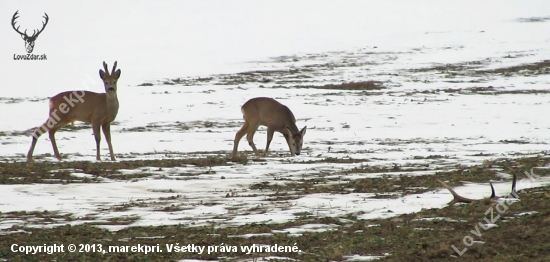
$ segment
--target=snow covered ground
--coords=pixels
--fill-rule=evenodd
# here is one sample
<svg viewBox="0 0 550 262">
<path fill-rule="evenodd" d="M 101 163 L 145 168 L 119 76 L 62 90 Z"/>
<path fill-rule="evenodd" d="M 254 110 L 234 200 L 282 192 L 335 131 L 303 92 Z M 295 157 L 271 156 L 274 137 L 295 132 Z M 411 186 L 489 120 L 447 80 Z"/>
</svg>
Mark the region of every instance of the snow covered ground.
<svg viewBox="0 0 550 262">
<path fill-rule="evenodd" d="M 81 219 L 37 224 L 43 226 L 86 222 L 88 218 L 96 222 L 123 216 L 137 219 L 131 226 L 176 224 L 203 225 L 209 224 L 232 225 L 254 222 L 280 223 L 297 218 L 304 212 L 320 216 L 342 216 L 360 213 L 359 219 L 380 218 L 444 206 L 452 197 L 445 189 L 390 199 L 370 198 L 375 194 L 309 194 L 285 201 L 270 201 L 267 195 L 274 192 L 251 189 L 251 185 L 263 182 L 280 183 L 353 168 L 365 164 L 384 167 L 396 165 L 429 166 L 424 170 L 403 171 L 408 175 L 423 175 L 481 163 L 488 159 L 541 154 L 549 149 L 550 123 L 544 115 L 550 108 L 548 67 L 501 71 L 490 71 L 544 61 L 550 57 L 550 6 L 542 1 L 463 1 L 459 2 L 413 1 L 386 2 L 374 1 L 280 1 L 272 2 L 242 1 L 166 1 L 159 3 L 147 1 L 87 2 L 70 3 L 59 1 L 37 3 L 1 1 L 0 17 L 6 22 L 19 9 L 21 27 L 39 27 L 42 13 L 47 12 L 51 20 L 36 42 L 35 54 L 48 54 L 48 61 L 14 61 L 12 54 L 24 54 L 24 43 L 7 22 L 1 25 L 0 96 L 0 157 L 8 161 L 24 161 L 30 142 L 29 130 L 45 121 L 48 107 L 47 97 L 62 91 L 77 89 L 102 91 L 103 87 L 97 74 L 103 60 L 110 64 L 117 60 L 122 73 L 119 83 L 120 110 L 112 129 L 115 154 L 122 160 L 181 158 L 231 153 L 235 133 L 242 124 L 241 106 L 246 100 L 258 96 L 274 97 L 293 110 L 299 128 L 308 125 L 304 146 L 305 154 L 290 158 L 281 135 L 277 134 L 271 145 L 271 155 L 264 161 L 207 168 L 185 165 L 168 168 L 149 167 L 136 170 L 120 170 L 121 174 L 155 172 L 155 176 L 129 181 L 103 178 L 102 183 L 0 185 L 0 212 L 57 210 Z M 56 133 L 58 146 L 67 161 L 95 161 L 95 144 L 90 127 Z M 296 86 L 316 86 L 377 80 L 385 89 L 363 91 L 302 88 Z M 467 197 L 481 198 L 489 195 L 488 185 L 469 184 L 456 189 Z M 49 140 L 42 136 L 34 153 L 45 161 L 55 161 Z M 305 163 L 329 157 L 366 159 L 364 163 Z M 261 150 L 265 145 L 265 130 L 262 126 L 254 140 Z M 534 183 L 518 183 L 518 189 L 548 184 L 550 180 L 542 178 Z M 383 174 L 351 174 L 339 177 L 344 180 L 378 176 Z M 29 221 L 0 220 L 0 230 Z M 508 194 L 509 185 L 508 181 L 495 184 L 498 194 Z M 108 159 L 106 142 L 102 141 L 102 157 Z M 243 138 L 238 149 L 251 152 Z M 127 225 L 105 225 L 115 231 Z M 91 176 L 73 169 L 73 176 Z M 182 173 L 193 174 L 191 179 L 180 179 Z M 112 211 L 122 205 L 131 206 L 121 211 Z M 165 212 L 170 206 L 178 206 L 177 211 Z"/>
</svg>

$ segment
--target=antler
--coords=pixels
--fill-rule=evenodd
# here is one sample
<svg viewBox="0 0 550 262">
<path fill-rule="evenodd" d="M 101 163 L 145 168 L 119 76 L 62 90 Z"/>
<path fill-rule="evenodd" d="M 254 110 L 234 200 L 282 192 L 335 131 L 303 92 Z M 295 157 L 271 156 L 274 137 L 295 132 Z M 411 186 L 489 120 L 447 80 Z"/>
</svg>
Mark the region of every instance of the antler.
<svg viewBox="0 0 550 262">
<path fill-rule="evenodd" d="M 438 179 L 436 179 L 440 184 L 448 190 L 450 191 L 453 196 L 453 200 L 449 203 L 449 205 L 453 205 L 457 203 L 471 203 L 475 201 L 485 200 L 493 202 L 499 199 L 501 197 L 496 196 L 494 187 L 492 183 L 490 183 L 491 191 L 492 192 L 490 197 L 486 199 L 472 199 L 466 198 L 457 194 L 451 187 L 444 182 Z M 515 199 L 517 195 L 516 190 L 516 179 L 517 181 L 516 175 L 513 175 L 512 189 L 510 195 Z"/>
<path fill-rule="evenodd" d="M 112 76 L 115 72 L 117 64 L 117 61 L 115 61 L 111 72 L 111 74 Z"/>
<path fill-rule="evenodd" d="M 43 18 L 45 18 L 45 22 L 42 22 L 43 24 L 42 30 L 41 28 L 37 33 L 33 33 L 33 36 L 31 37 L 37 37 L 45 28 L 49 20 L 49 18 L 46 12 L 44 17 L 43 15 Z"/>
<path fill-rule="evenodd" d="M 463 197 L 459 195 L 448 185 L 444 182 L 438 179 L 436 179 L 443 187 L 450 191 L 450 192 L 453 196 L 453 199 L 450 203 L 449 201 L 449 205 L 453 205 L 456 203 L 471 203 L 477 200 L 473 199 L 471 199 Z"/>
<path fill-rule="evenodd" d="M 108 66 L 105 61 L 103 61 L 103 65 L 104 69 L 106 75 L 111 75 L 109 73 Z"/>
<path fill-rule="evenodd" d="M 27 37 L 25 38 L 30 38 L 32 39 L 38 37 L 38 36 L 45 28 L 49 20 L 47 13 L 45 13 L 45 16 L 42 16 L 45 18 L 45 22 L 43 22 L 43 26 L 42 29 L 38 30 L 38 32 L 35 31 L 37 30 L 33 30 L 33 35 L 30 37 L 26 34 L 27 30 L 23 33 L 18 30 L 20 26 L 19 25 L 16 29 L 15 24 L 16 24 L 15 20 L 20 17 L 16 15 L 18 15 L 18 9 L 14 14 L 12 18 L 12 22 L 11 22 L 13 29 L 21 35 Z"/>
<path fill-rule="evenodd" d="M 19 29 L 19 25 L 16 29 L 15 24 L 16 24 L 15 20 L 20 17 L 16 15 L 18 15 L 18 9 L 14 14 L 12 18 L 12 22 L 11 22 L 13 29 L 21 35 L 23 36 L 24 34 L 26 37 L 26 30 L 25 33 L 23 33 L 18 30 Z"/>
<path fill-rule="evenodd" d="M 513 179 L 511 192 L 508 197 L 515 198 L 519 198 L 516 191 L 516 176 L 517 175 L 513 174 Z"/>
</svg>

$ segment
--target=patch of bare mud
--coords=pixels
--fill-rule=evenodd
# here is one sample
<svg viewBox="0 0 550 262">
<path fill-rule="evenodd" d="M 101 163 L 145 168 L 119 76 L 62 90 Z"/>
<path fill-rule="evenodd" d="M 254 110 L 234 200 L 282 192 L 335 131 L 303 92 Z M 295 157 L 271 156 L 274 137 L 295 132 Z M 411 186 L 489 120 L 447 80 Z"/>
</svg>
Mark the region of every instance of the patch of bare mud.
<svg viewBox="0 0 550 262">
<path fill-rule="evenodd" d="M 256 63 L 260 69 L 232 74 L 222 74 L 196 78 L 191 77 L 159 80 L 142 84 L 144 86 L 161 85 L 188 86 L 217 85 L 230 85 L 237 88 L 250 88 L 250 84 L 261 88 L 308 89 L 323 89 L 336 91 L 322 94 L 314 94 L 318 96 L 328 96 L 332 95 L 341 96 L 349 95 L 362 96 L 387 95 L 401 95 L 401 88 L 407 89 L 407 95 L 418 93 L 432 94 L 437 93 L 481 95 L 522 94 L 547 94 L 548 90 L 515 89 L 509 91 L 505 88 L 492 86 L 488 84 L 498 78 L 537 76 L 550 74 L 550 60 L 544 60 L 536 62 L 495 68 L 495 66 L 504 61 L 533 55 L 533 51 L 514 51 L 502 56 L 450 64 L 436 64 L 425 67 L 401 69 L 397 64 L 394 70 L 371 70 L 376 68 L 395 64 L 396 59 L 423 54 L 431 50 L 424 48 L 412 49 L 408 52 L 374 52 L 375 48 L 367 48 L 351 52 L 344 51 L 275 57 L 270 60 Z M 412 82 L 417 86 L 424 84 L 441 83 L 441 87 L 433 91 L 433 85 L 426 89 L 420 88 L 412 90 L 407 87 Z M 448 84 L 461 84 L 474 83 L 472 87 L 460 88 L 448 87 Z M 459 46 L 451 46 L 437 49 L 460 49 L 465 47 Z M 444 100 L 432 100 L 427 97 L 425 102 L 439 102 Z M 486 86 L 479 83 L 488 83 Z M 351 81 L 343 79 L 356 79 Z"/>
<path fill-rule="evenodd" d="M 340 90 L 357 90 L 361 91 L 374 90 L 380 90 L 385 88 L 382 82 L 378 81 L 374 81 L 370 80 L 372 81 L 367 81 L 353 82 L 337 84 L 315 85 L 308 85 L 286 86 L 272 86 L 266 87 L 262 85 L 258 87 L 263 88 L 278 88 L 295 89 L 299 89 L 303 88 L 308 89 L 317 89 Z"/>
<path fill-rule="evenodd" d="M 242 126 L 243 122 L 227 122 L 205 121 L 199 121 L 181 122 L 177 121 L 173 123 L 151 123 L 145 126 L 125 128 L 123 128 L 121 132 L 149 132 L 153 131 L 158 132 L 184 131 L 193 130 L 197 130 L 207 129 L 203 132 L 222 132 L 215 129 L 237 128 Z"/>
<path fill-rule="evenodd" d="M 4 97 L 0 97 L 0 103 L 9 104 L 11 104 L 23 102 L 38 102 L 50 99 L 48 98 L 16 98 Z"/>
<path fill-rule="evenodd" d="M 270 64 L 273 69 L 262 69 L 231 74 L 219 74 L 206 77 L 186 77 L 171 79 L 167 79 L 152 81 L 140 84 L 139 86 L 168 85 L 192 86 L 211 85 L 238 85 L 251 84 L 281 86 L 291 85 L 300 86 L 308 86 L 311 88 L 322 88 L 316 85 L 320 79 L 324 79 L 328 81 L 336 79 L 344 72 L 354 68 L 363 68 L 381 64 L 387 62 L 396 60 L 400 54 L 405 54 L 402 52 L 373 52 L 372 49 L 363 48 L 353 52 L 331 52 L 316 54 L 311 54 L 277 57 L 267 61 L 259 62 L 253 62 L 257 64 Z M 329 89 L 347 89 L 346 86 L 353 89 L 358 89 L 349 85 L 343 85 L 339 87 L 332 86 L 325 86 Z M 379 82 L 377 85 L 381 86 Z"/>
<path fill-rule="evenodd" d="M 75 122 L 67 125 L 59 129 L 57 132 L 75 132 L 88 129 L 92 132 L 92 128 L 91 124 L 83 122 L 77 121 Z M 28 136 L 30 137 L 36 128 L 37 127 L 33 127 L 26 130 L 20 131 L 0 131 L 0 137 L 7 136 L 5 137 L 18 136 Z M 119 122 L 115 121 L 111 123 L 111 126 L 116 126 L 120 124 Z"/>
<path fill-rule="evenodd" d="M 535 17 L 521 18 L 517 19 L 518 22 L 525 23 L 536 23 L 550 21 L 550 17 L 546 16 L 547 17 Z"/>
<path fill-rule="evenodd" d="M 451 94 L 474 95 L 498 95 L 521 94 L 550 94 L 550 89 L 523 89 L 507 90 L 503 87 L 483 86 L 473 86 L 475 87 L 459 88 L 448 88 L 442 89 L 424 90 L 416 92 L 417 93 L 426 94 L 437 94 L 446 93 Z M 407 95 L 412 95 L 416 93 L 415 92 L 407 92 Z M 393 93 L 392 91 L 388 93 Z"/>
<path fill-rule="evenodd" d="M 550 60 L 545 60 L 534 63 L 531 63 L 499 68 L 487 70 L 481 70 L 475 71 L 479 74 L 500 74 L 506 76 L 516 75 L 529 76 L 544 75 L 550 73 Z"/>
<path fill-rule="evenodd" d="M 435 72 L 445 74 L 452 76 L 458 74 L 475 73 L 471 70 L 478 68 L 488 65 L 490 61 L 488 60 L 481 60 L 479 61 L 473 61 L 451 64 L 437 64 L 427 67 L 412 69 L 408 70 L 413 73 L 424 72 Z"/>
<path fill-rule="evenodd" d="M 231 261 L 260 261 L 277 259 L 288 261 L 357 261 L 362 258 L 368 260 L 376 257 L 389 261 L 457 261 L 458 252 L 464 248 L 463 239 L 471 239 L 471 245 L 465 248 L 460 259 L 466 261 L 545 261 L 550 255 L 546 241 L 550 230 L 548 217 L 550 196 L 546 187 L 519 191 L 522 201 L 505 205 L 505 212 L 496 212 L 500 206 L 477 203 L 468 205 L 450 206 L 440 209 L 424 209 L 417 213 L 407 214 L 389 219 L 377 219 L 369 220 L 357 219 L 361 212 L 343 217 L 331 217 L 319 216 L 313 211 L 294 212 L 296 219 L 285 223 L 252 223 L 231 227 L 221 227 L 213 220 L 210 225 L 192 226 L 185 224 L 162 226 L 117 227 L 129 223 L 137 218 L 123 215 L 106 219 L 99 216 L 78 217 L 50 212 L 17 212 L 2 214 L 3 220 L 16 224 L 2 231 L 1 246 L 8 247 L 13 243 L 40 246 L 45 242 L 68 243 L 85 243 L 108 250 L 118 246 L 159 246 L 163 252 L 153 252 L 146 255 L 132 252 L 88 252 L 86 256 L 88 260 L 158 261 L 187 259 L 214 260 L 222 257 Z M 237 251 L 193 252 L 167 252 L 166 247 L 182 239 L 198 246 L 238 247 L 256 245 L 297 247 L 297 252 L 256 252 L 249 254 Z M 49 254 L 45 252 L 29 255 L 19 252 L 10 252 L 8 248 L 3 248 L 3 259 L 17 261 L 31 258 L 42 261 L 53 259 L 59 261 L 66 260 L 81 261 L 83 257 L 76 252 L 60 252 Z M 498 214 L 491 229 L 484 222 L 485 215 L 488 209 Z M 141 203 L 137 201 L 126 206 L 142 207 Z M 40 222 L 51 226 L 37 229 Z M 259 207 L 249 212 L 263 212 Z M 113 232 L 105 228 L 122 228 Z M 89 223 L 76 226 L 76 221 Z M 66 223 L 62 226 L 53 226 L 57 223 Z M 160 210 L 169 214 L 169 210 Z M 96 226 L 102 223 L 107 226 Z"/>
<path fill-rule="evenodd" d="M 485 59 L 487 60 L 474 61 L 452 64 L 444 64 L 408 70 L 413 73 L 424 72 L 435 72 L 439 74 L 443 74 L 442 78 L 452 78 L 460 76 L 478 76 L 478 77 L 490 75 L 495 75 L 510 76 L 514 75 L 529 76 L 541 75 L 550 73 L 550 60 L 545 60 L 533 63 L 530 63 L 513 66 L 490 69 L 480 69 L 483 67 L 489 65 L 491 61 L 490 59 Z"/>
</svg>

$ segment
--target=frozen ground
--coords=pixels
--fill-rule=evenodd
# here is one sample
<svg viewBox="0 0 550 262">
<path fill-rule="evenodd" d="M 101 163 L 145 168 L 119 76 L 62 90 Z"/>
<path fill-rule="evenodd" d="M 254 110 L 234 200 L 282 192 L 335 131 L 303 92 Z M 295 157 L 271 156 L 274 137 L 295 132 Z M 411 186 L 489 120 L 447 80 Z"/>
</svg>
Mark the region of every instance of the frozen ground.
<svg viewBox="0 0 550 262">
<path fill-rule="evenodd" d="M 347 2 L 334 11 L 332 4 L 285 6 L 276 3 L 270 11 L 264 6 L 247 6 L 258 13 L 239 12 L 246 2 L 239 2 L 228 10 L 225 19 L 236 19 L 237 14 L 246 14 L 231 25 L 224 24 L 223 19 L 200 23 L 202 15 L 198 14 L 168 21 L 160 20 L 142 28 L 145 33 L 158 27 L 168 38 L 163 40 L 157 31 L 139 43 L 137 29 L 146 9 L 153 18 L 163 17 L 161 10 L 152 9 L 145 3 L 116 22 L 138 23 L 125 28 L 131 40 L 117 38 L 128 50 L 111 51 L 97 30 L 103 26 L 102 18 L 116 11 L 110 10 L 94 19 L 98 24 L 91 27 L 98 42 L 90 45 L 90 57 L 80 59 L 85 40 L 80 39 L 64 54 L 53 36 L 68 37 L 67 28 L 54 22 L 67 20 L 76 14 L 63 15 L 57 2 L 52 3 L 51 24 L 37 42 L 37 51 L 49 53 L 48 68 L 38 66 L 39 61 L 0 61 L 1 111 L 10 113 L 8 121 L 0 122 L 0 157 L 5 161 L 24 161 L 30 142 L 30 129 L 44 122 L 47 115 L 47 97 L 57 92 L 79 88 L 82 81 L 86 81 L 88 90 L 102 91 L 97 72 L 103 59 L 110 63 L 117 58 L 122 74 L 119 86 L 120 112 L 112 128 L 114 150 L 120 160 L 169 159 L 227 156 L 232 148 L 234 134 L 242 124 L 241 105 L 251 97 L 264 96 L 276 98 L 293 110 L 299 128 L 307 125 L 304 154 L 291 158 L 280 134 L 275 135 L 268 158 L 255 159 L 243 138 L 238 149 L 248 152 L 247 164 L 227 161 L 227 165 L 200 167 L 189 164 L 161 168 L 155 166 L 115 170 L 120 175 L 144 175 L 133 179 L 97 178 L 98 183 L 65 183 L 61 180 L 29 184 L 1 185 L 0 212 L 33 211 L 59 211 L 58 220 L 7 216 L 0 220 L 0 231 L 8 232 L 13 225 L 48 226 L 89 222 L 114 230 L 130 226 L 181 224 L 233 226 L 254 222 L 283 223 L 306 215 L 344 217 L 352 214 L 361 219 L 386 218 L 427 208 L 443 208 L 452 196 L 444 189 L 415 194 L 387 193 L 394 196 L 380 197 L 381 193 L 285 193 L 283 198 L 271 187 L 264 189 L 260 185 L 282 185 L 320 179 L 319 186 L 335 185 L 359 179 L 402 175 L 417 176 L 481 164 L 486 160 L 547 154 L 550 138 L 550 122 L 543 116 L 550 108 L 550 65 L 549 6 L 535 1 L 526 1 L 519 5 L 488 1 L 472 7 L 465 2 L 458 6 L 436 4 L 404 4 L 394 11 L 384 4 Z M 57 133 L 57 145 L 68 161 L 95 161 L 94 140 L 88 125 L 79 123 L 74 127 Z M 456 187 L 466 197 L 481 198 L 489 195 L 488 185 L 484 183 Z M 35 150 L 37 161 L 55 161 L 49 140 L 42 136 Z M 183 14 L 198 10 L 209 16 L 220 15 L 225 6 L 209 9 L 197 3 L 189 4 Z M 509 193 L 510 175 L 500 169 L 503 178 L 494 178 L 497 194 Z M 330 230 L 331 225 L 310 225 L 285 230 L 293 235 L 305 231 Z M 293 23 L 260 16 L 274 10 L 290 16 Z M 376 81 L 366 89 L 352 90 L 341 83 Z M 61 73 L 71 60 L 79 65 L 71 68 L 67 84 L 62 77 L 45 77 Z M 550 180 L 543 177 L 531 183 L 518 183 L 518 189 L 549 184 Z M 67 171 L 76 179 L 96 179 L 75 167 Z M 380 173 L 346 172 L 363 166 L 380 167 Z M 262 126 L 254 140 L 261 150 L 265 147 L 265 130 Z M 23 51 L 21 39 L 13 37 L 8 50 Z M 32 77 L 21 79 L 22 63 L 31 65 L 27 72 L 38 72 Z M 173 21 L 185 22 L 178 27 L 183 31 L 166 32 Z M 165 4 L 170 17 L 178 15 L 171 1 Z M 0 28 L 0 34 L 14 35 L 12 28 Z M 102 157 L 108 159 L 106 143 L 102 141 Z M 40 13 L 44 8 L 28 7 L 29 13 Z M 2 17 L 11 17 L 12 9 L 0 11 Z M 427 6 L 433 7 L 425 16 L 417 14 Z M 347 163 L 327 159 L 355 159 Z M 130 50 L 150 50 L 134 55 Z M 399 172 L 387 172 L 393 167 L 399 167 Z M 322 21 L 307 18 L 324 16 Z M 128 223 L 113 223 L 114 218 Z M 193 39 L 208 46 L 202 48 Z M 259 24 L 249 23 L 258 18 Z"/>
</svg>

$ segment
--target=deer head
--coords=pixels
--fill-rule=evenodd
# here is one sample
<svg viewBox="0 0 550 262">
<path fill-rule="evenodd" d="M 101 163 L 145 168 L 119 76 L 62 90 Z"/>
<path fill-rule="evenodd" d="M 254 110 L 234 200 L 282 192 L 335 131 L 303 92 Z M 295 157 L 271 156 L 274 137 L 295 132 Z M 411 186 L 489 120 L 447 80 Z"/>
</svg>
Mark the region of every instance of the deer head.
<svg viewBox="0 0 550 262">
<path fill-rule="evenodd" d="M 25 41 L 25 45 L 27 52 L 28 53 L 32 53 L 32 52 L 34 48 L 35 42 L 37 38 L 44 29 L 48 23 L 49 19 L 48 15 L 45 12 L 45 16 L 42 16 L 45 18 L 45 22 L 43 22 L 43 26 L 42 29 L 38 30 L 33 30 L 33 32 L 32 36 L 28 36 L 26 32 L 28 31 L 26 29 L 23 33 L 19 31 L 19 25 L 16 29 L 15 24 L 15 20 L 20 16 L 16 16 L 18 15 L 18 11 L 16 11 L 13 16 L 12 18 L 12 22 L 11 23 L 14 30 L 21 35 L 22 39 Z"/>
<path fill-rule="evenodd" d="M 115 61 L 112 69 L 110 74 L 107 65 L 104 61 L 103 64 L 104 70 L 99 69 L 100 78 L 103 80 L 105 89 L 107 95 L 112 94 L 116 94 L 117 88 L 117 81 L 119 78 L 121 74 L 121 70 L 120 69 L 116 70 L 117 62 L 118 61 Z"/>
<path fill-rule="evenodd" d="M 307 130 L 307 126 L 303 128 L 303 129 L 296 133 L 293 133 L 291 129 L 287 127 L 287 131 L 288 133 L 287 135 L 289 139 L 288 140 L 290 150 L 292 155 L 300 155 L 303 144 L 303 137 L 304 137 Z"/>
</svg>

